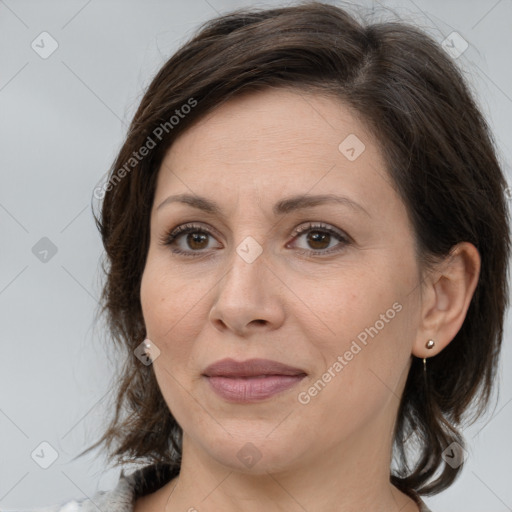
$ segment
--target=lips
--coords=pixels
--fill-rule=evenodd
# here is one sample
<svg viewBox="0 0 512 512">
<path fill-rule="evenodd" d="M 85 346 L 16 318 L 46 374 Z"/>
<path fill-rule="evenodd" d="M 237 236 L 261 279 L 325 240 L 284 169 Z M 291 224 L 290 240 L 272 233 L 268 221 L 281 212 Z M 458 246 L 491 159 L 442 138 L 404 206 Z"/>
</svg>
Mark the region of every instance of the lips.
<svg viewBox="0 0 512 512">
<path fill-rule="evenodd" d="M 223 359 L 207 367 L 203 374 L 208 381 L 212 390 L 222 398 L 231 402 L 248 403 L 267 399 L 294 386 L 307 375 L 304 370 L 271 360 L 261 359 L 252 359 L 239 362 L 232 359 Z"/>
<path fill-rule="evenodd" d="M 240 362 L 230 359 L 223 359 L 207 367 L 203 375 L 210 377 L 215 377 L 219 376 L 228 377 L 250 377 L 276 375 L 285 375 L 290 376 L 307 374 L 304 370 L 286 365 L 275 361 L 264 359 L 252 359 Z"/>
</svg>

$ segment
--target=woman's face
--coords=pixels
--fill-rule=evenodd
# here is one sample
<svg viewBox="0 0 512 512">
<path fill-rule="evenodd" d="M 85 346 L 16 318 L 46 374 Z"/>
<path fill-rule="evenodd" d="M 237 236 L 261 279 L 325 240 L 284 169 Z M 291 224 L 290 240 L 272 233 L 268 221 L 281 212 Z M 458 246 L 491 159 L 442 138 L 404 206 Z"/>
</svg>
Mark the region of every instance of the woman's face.
<svg viewBox="0 0 512 512">
<path fill-rule="evenodd" d="M 184 446 L 197 457 L 243 471 L 260 473 L 319 462 L 326 464 L 329 457 L 388 458 L 394 422 L 418 331 L 420 300 L 420 273 L 416 259 L 413 233 L 404 205 L 392 186 L 376 142 L 341 102 L 318 95 L 274 88 L 233 98 L 181 135 L 167 153 L 159 172 L 151 219 L 151 240 L 141 287 L 141 298 L 147 336 L 161 352 L 152 365 L 165 401 L 184 432 Z M 238 363 L 259 358 L 287 365 L 219 365 L 214 371 L 207 367 L 226 358 Z M 173 237 L 167 235 L 180 227 L 192 228 Z"/>
</svg>

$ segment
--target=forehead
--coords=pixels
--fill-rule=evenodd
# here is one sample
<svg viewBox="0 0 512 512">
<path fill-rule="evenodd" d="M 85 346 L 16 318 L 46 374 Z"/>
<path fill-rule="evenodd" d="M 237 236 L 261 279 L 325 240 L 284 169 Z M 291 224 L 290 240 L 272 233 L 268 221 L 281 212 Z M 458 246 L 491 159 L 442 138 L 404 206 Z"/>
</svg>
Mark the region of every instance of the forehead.
<svg viewBox="0 0 512 512">
<path fill-rule="evenodd" d="M 391 201 L 389 196 L 395 194 L 386 171 L 384 161 L 377 144 L 361 121 L 337 98 L 290 89 L 277 88 L 245 93 L 227 101 L 201 119 L 176 139 L 165 156 L 158 177 L 156 201 L 170 191 L 196 193 L 203 195 L 221 190 L 257 193 L 263 198 L 271 195 L 343 192 L 364 203 Z"/>
<path fill-rule="evenodd" d="M 245 156 L 259 156 L 258 160 L 270 156 L 281 159 L 298 158 L 302 155 L 313 156 L 321 150 L 326 159 L 337 154 L 339 143 L 350 134 L 358 135 L 362 139 L 369 139 L 364 126 L 341 101 L 331 96 L 309 93 L 295 89 L 273 88 L 241 94 L 227 101 L 201 119 L 191 128 L 180 135 L 171 147 L 170 152 L 175 154 L 194 145 L 196 156 L 205 156 L 217 160 L 227 154 L 238 157 L 243 162 Z M 282 154 L 287 148 L 291 153 Z"/>
</svg>

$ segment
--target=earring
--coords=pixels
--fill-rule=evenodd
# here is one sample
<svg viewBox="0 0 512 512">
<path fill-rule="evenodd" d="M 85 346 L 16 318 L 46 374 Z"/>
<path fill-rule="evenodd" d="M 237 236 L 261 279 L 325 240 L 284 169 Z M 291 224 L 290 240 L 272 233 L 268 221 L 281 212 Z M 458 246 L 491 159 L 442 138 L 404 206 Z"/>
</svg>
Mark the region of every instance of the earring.
<svg viewBox="0 0 512 512">
<path fill-rule="evenodd" d="M 431 339 L 426 343 L 425 347 L 429 350 L 431 350 L 435 345 L 435 341 Z M 423 358 L 424 373 L 425 372 L 426 374 L 426 358 Z"/>
<path fill-rule="evenodd" d="M 151 349 L 151 344 L 150 340 L 146 338 L 144 341 L 144 349 L 143 353 L 146 359 L 146 363 L 150 364 L 152 362 Z"/>
</svg>

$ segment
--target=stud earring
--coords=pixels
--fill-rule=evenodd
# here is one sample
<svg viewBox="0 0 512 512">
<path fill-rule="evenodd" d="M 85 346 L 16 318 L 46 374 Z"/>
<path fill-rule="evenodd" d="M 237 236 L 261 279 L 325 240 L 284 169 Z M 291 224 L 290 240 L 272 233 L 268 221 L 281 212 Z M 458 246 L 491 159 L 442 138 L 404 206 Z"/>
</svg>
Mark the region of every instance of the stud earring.
<svg viewBox="0 0 512 512">
<path fill-rule="evenodd" d="M 144 341 L 144 352 L 143 352 L 146 359 L 146 363 L 148 363 L 148 364 L 152 362 L 151 349 L 151 344 L 150 340 L 146 338 Z"/>
<path fill-rule="evenodd" d="M 435 345 L 435 341 L 431 339 L 430 340 L 429 339 L 425 345 L 425 347 L 429 350 L 431 350 Z M 424 373 L 426 374 L 426 358 L 423 358 Z"/>
</svg>

